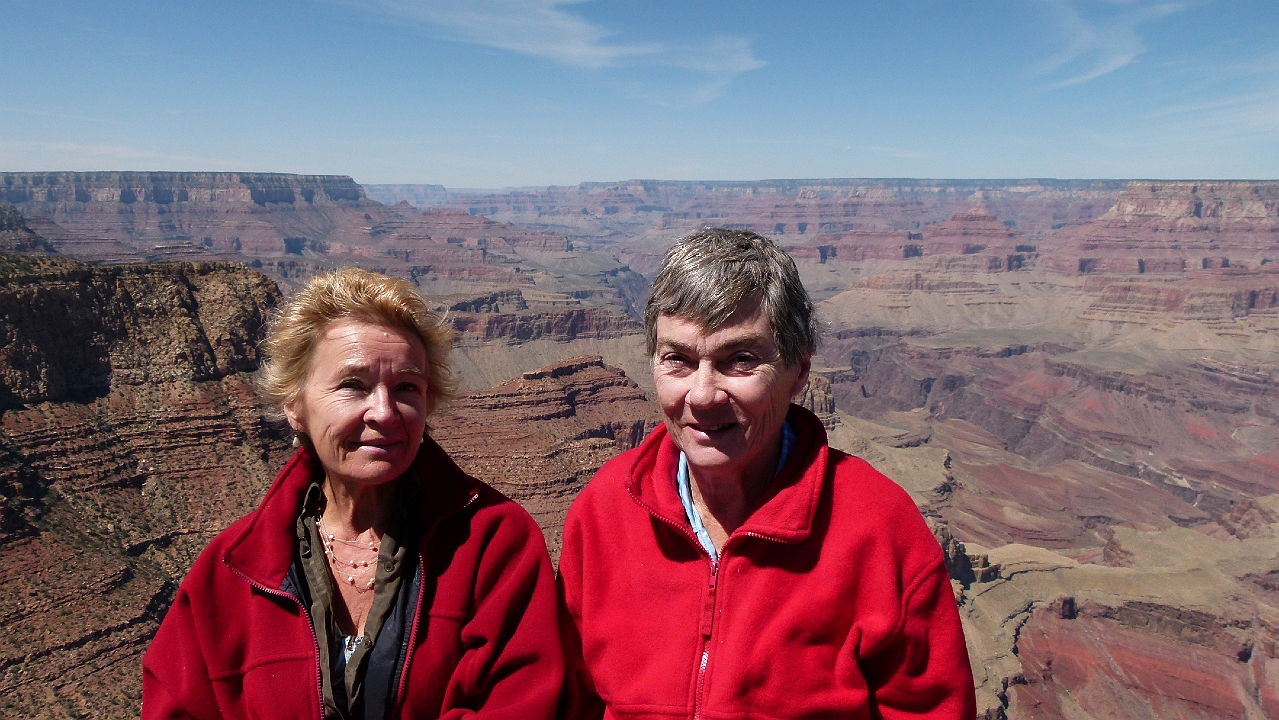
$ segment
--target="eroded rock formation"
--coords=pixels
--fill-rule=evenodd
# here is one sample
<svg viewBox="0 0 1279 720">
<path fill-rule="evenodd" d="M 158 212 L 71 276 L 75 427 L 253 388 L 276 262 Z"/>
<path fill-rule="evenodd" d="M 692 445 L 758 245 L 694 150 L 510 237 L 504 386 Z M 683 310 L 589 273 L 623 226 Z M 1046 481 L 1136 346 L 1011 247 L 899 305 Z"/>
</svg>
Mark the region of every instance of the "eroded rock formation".
<svg viewBox="0 0 1279 720">
<path fill-rule="evenodd" d="M 639 387 L 618 369 L 606 365 L 599 356 L 584 356 L 566 360 L 530 372 L 485 391 L 469 393 L 451 404 L 433 423 L 433 435 L 463 468 L 525 505 L 542 527 L 553 556 L 558 558 L 563 518 L 573 498 L 603 463 L 621 451 L 636 446 L 658 423 L 656 408 Z"/>
<path fill-rule="evenodd" d="M 0 597 L 5 632 L 0 643 L 0 714 L 29 717 L 128 716 L 136 714 L 139 688 L 139 659 L 171 599 L 178 579 L 206 542 L 233 517 L 251 509 L 264 490 L 272 468 L 283 461 L 285 447 L 278 432 L 264 422 L 244 372 L 255 367 L 263 317 L 278 300 L 278 291 L 268 279 L 240 268 L 210 265 L 89 267 L 63 259 L 5 258 L 0 267 L 0 344 L 4 406 L 0 421 L 0 486 L 0 575 L 7 590 Z"/>
</svg>

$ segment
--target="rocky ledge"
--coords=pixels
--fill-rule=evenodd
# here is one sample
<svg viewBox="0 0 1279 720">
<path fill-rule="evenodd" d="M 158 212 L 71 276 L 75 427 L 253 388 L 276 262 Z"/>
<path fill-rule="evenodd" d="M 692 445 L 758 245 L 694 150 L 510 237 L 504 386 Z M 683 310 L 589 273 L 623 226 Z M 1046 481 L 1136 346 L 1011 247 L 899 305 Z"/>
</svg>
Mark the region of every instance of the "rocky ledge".
<svg viewBox="0 0 1279 720">
<path fill-rule="evenodd" d="M 562 361 L 530 372 L 488 390 L 464 395 L 443 411 L 433 423 L 432 435 L 464 469 L 522 503 L 541 525 L 553 556 L 558 557 L 563 519 L 571 501 L 599 467 L 619 452 L 636 446 L 659 421 L 655 407 L 640 388 L 621 371 L 605 364 L 600 356 L 585 356 Z"/>
</svg>

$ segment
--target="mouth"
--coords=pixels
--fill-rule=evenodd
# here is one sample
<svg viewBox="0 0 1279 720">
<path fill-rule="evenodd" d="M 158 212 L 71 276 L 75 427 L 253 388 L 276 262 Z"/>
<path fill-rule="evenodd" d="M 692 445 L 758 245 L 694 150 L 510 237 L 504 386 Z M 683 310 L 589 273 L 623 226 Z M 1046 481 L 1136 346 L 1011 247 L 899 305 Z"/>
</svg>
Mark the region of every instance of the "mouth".
<svg viewBox="0 0 1279 720">
<path fill-rule="evenodd" d="M 376 451 L 388 449 L 400 443 L 396 441 L 384 439 L 366 440 L 354 441 L 352 444 L 353 449 L 367 449 Z"/>
<path fill-rule="evenodd" d="M 696 431 L 708 434 L 717 433 L 734 427 L 738 424 L 732 422 L 728 423 L 713 424 L 705 423 L 689 424 L 687 427 Z"/>
</svg>

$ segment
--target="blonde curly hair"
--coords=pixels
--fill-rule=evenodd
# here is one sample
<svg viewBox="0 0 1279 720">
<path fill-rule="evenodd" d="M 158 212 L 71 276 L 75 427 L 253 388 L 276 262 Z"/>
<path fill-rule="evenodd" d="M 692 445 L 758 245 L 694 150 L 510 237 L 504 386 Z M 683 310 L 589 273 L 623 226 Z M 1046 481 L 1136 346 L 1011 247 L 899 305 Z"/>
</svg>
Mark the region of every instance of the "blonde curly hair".
<svg viewBox="0 0 1279 720">
<path fill-rule="evenodd" d="M 426 372 L 428 414 L 454 394 L 454 379 L 448 364 L 454 333 L 442 318 L 430 309 L 409 282 L 359 268 L 345 268 L 315 276 L 282 307 L 270 324 L 264 346 L 265 356 L 257 381 L 260 393 L 273 407 L 278 417 L 283 417 L 283 408 L 300 396 L 307 380 L 316 346 L 328 327 L 338 320 L 355 320 L 395 329 L 421 340 L 428 360 Z"/>
</svg>

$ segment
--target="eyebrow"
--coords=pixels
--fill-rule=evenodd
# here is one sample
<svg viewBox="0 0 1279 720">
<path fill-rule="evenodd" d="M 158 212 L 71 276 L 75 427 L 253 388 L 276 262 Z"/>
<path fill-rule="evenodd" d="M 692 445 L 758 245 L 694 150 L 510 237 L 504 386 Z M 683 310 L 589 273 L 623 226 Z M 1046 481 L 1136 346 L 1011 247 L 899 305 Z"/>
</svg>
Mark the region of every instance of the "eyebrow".
<svg viewBox="0 0 1279 720">
<path fill-rule="evenodd" d="M 340 365 L 341 375 L 368 373 L 371 367 L 368 364 L 356 362 L 350 362 Z M 414 366 L 396 371 L 396 375 L 408 375 L 421 377 L 425 377 L 425 373 Z"/>
<path fill-rule="evenodd" d="M 732 339 L 714 349 L 718 351 L 734 350 L 764 342 L 770 339 L 766 336 L 752 333 Z M 690 353 L 694 351 L 694 347 L 677 340 L 661 338 L 657 341 L 658 348 L 672 350 L 683 353 Z"/>
</svg>

